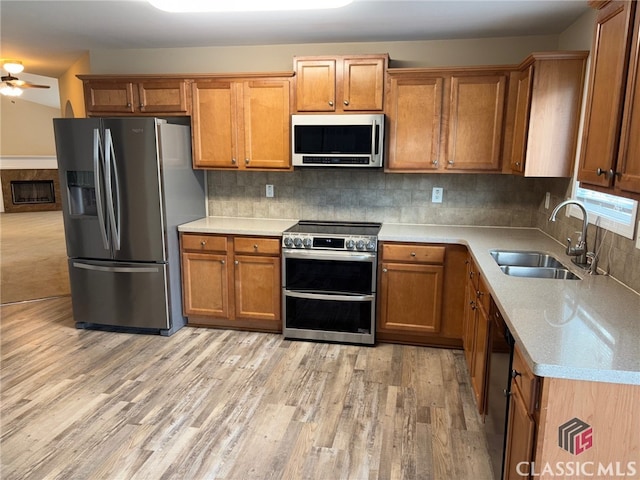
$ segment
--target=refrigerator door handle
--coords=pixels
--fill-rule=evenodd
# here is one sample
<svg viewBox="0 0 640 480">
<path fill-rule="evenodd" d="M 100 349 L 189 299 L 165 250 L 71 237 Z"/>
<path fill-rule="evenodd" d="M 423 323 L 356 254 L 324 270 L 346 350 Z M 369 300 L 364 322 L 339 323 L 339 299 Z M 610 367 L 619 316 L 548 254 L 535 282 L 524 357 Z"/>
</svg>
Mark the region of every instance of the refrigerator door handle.
<svg viewBox="0 0 640 480">
<path fill-rule="evenodd" d="M 129 267 L 114 267 L 90 264 L 89 263 L 73 262 L 73 267 L 88 270 L 105 272 L 124 273 L 156 273 L 160 271 L 160 267 L 139 267 L 135 266 Z"/>
<path fill-rule="evenodd" d="M 106 159 L 108 182 L 108 193 L 109 199 L 108 206 L 110 221 L 114 235 L 114 250 L 119 252 L 121 245 L 121 213 L 120 208 L 121 200 L 117 166 L 111 131 L 110 129 L 105 129 L 105 143 Z M 114 183 L 116 196 L 114 204 L 113 191 L 111 181 L 113 177 Z M 110 169 L 113 168 L 113 176 Z"/>
<path fill-rule="evenodd" d="M 106 224 L 103 207 L 103 194 L 101 186 L 102 184 L 101 174 L 102 170 L 100 161 L 102 156 L 100 133 L 99 129 L 94 129 L 93 134 L 93 159 L 94 181 L 96 197 L 96 204 L 100 231 L 103 244 L 105 250 L 109 250 L 110 248 L 107 235 Z"/>
</svg>

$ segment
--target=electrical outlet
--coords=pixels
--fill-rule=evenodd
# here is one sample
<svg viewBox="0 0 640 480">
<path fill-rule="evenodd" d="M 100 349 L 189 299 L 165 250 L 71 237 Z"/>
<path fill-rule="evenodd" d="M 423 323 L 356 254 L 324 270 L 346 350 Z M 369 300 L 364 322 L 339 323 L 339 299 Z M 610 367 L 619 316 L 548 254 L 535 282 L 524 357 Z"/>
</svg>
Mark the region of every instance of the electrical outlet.
<svg viewBox="0 0 640 480">
<path fill-rule="evenodd" d="M 432 203 L 442 203 L 443 201 L 443 188 L 441 187 L 433 187 L 432 192 Z"/>
<path fill-rule="evenodd" d="M 266 184 L 266 190 L 265 188 L 266 197 L 271 198 L 275 197 L 274 196 L 274 186 L 271 184 Z"/>
<path fill-rule="evenodd" d="M 544 207 L 547 211 L 549 209 L 550 205 L 550 192 L 546 192 L 545 197 Z"/>
</svg>

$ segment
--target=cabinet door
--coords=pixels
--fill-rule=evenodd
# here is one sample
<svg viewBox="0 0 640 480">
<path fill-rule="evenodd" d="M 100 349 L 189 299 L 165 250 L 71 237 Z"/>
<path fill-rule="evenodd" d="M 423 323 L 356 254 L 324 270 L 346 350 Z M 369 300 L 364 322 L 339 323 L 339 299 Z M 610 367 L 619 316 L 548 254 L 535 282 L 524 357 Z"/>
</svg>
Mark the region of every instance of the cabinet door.
<svg viewBox="0 0 640 480">
<path fill-rule="evenodd" d="M 533 76 L 533 64 L 525 70 L 519 73 L 516 106 L 515 121 L 513 135 L 513 141 L 511 159 L 511 169 L 516 172 L 524 173 L 525 158 L 527 143 L 527 137 L 530 114 L 531 97 Z"/>
<path fill-rule="evenodd" d="M 280 312 L 281 298 L 280 257 L 270 257 L 243 255 L 237 255 L 234 262 L 235 274 L 235 310 L 237 318 L 264 320 L 280 322 L 281 318 Z"/>
<path fill-rule="evenodd" d="M 381 58 L 371 59 L 345 58 L 343 64 L 343 76 L 342 80 L 343 88 L 343 102 L 342 109 L 345 111 L 381 111 L 383 107 L 384 80 L 385 60 Z"/>
<path fill-rule="evenodd" d="M 476 291 L 471 280 L 467 281 L 466 289 L 463 325 L 463 349 L 468 369 L 470 374 L 473 372 L 474 362 L 474 345 L 475 339 L 477 310 L 476 295 Z"/>
<path fill-rule="evenodd" d="M 295 71 L 296 69 L 296 109 L 300 112 L 333 112 L 336 108 L 336 59 L 329 60 L 296 60 Z"/>
<path fill-rule="evenodd" d="M 245 168 L 253 168 L 286 169 L 291 167 L 290 118 L 290 83 L 287 79 L 281 81 L 253 81 L 245 82 L 243 86 L 243 93 L 244 157 L 242 161 Z"/>
<path fill-rule="evenodd" d="M 192 87 L 193 109 L 192 123 L 193 155 L 194 167 L 207 168 L 237 168 L 238 164 L 237 155 L 238 149 L 237 124 L 238 126 L 236 89 L 234 82 L 223 82 L 203 81 L 194 83 Z"/>
<path fill-rule="evenodd" d="M 229 302 L 228 277 L 228 268 L 227 255 L 191 253 L 182 253 L 183 282 L 183 303 L 185 316 L 205 316 L 223 318 L 230 318 Z"/>
<path fill-rule="evenodd" d="M 533 443 L 535 431 L 535 422 L 527 412 L 527 408 L 519 390 L 513 387 L 511 394 L 510 401 L 506 446 L 505 469 L 504 476 L 505 480 L 519 480 L 524 477 L 518 473 L 518 465 L 521 464 L 520 470 L 524 473 L 529 471 L 532 467 Z"/>
<path fill-rule="evenodd" d="M 140 82 L 138 85 L 138 94 L 140 112 L 147 113 L 170 113 L 178 115 L 185 115 L 189 113 L 187 98 L 187 82 L 183 80 L 168 80 L 164 81 L 156 81 Z"/>
<path fill-rule="evenodd" d="M 389 130 L 387 170 L 414 170 L 423 171 L 434 170 L 438 168 L 441 153 L 440 142 L 442 113 L 443 77 L 425 78 L 413 78 L 391 77 L 387 113 Z"/>
<path fill-rule="evenodd" d="M 619 175 L 616 179 L 616 187 L 623 191 L 640 194 L 640 83 L 640 11 L 637 11 L 635 21 L 633 43 L 627 86 L 626 100 L 622 128 L 622 134 L 619 157 L 617 163 L 617 171 Z"/>
<path fill-rule="evenodd" d="M 379 329 L 388 331 L 393 330 L 403 332 L 428 333 L 439 333 L 442 305 L 443 265 L 420 265 L 388 263 L 383 263 L 380 286 L 381 292 L 381 297 L 379 317 L 380 321 Z"/>
<path fill-rule="evenodd" d="M 112 81 L 85 81 L 84 86 L 85 107 L 87 115 L 96 114 L 102 115 L 107 114 L 129 114 L 134 113 L 135 109 L 134 102 L 134 86 L 132 82 Z"/>
<path fill-rule="evenodd" d="M 622 113 L 624 89 L 617 86 L 624 85 L 631 32 L 631 26 L 635 2 L 614 1 L 600 10 L 596 22 L 596 29 L 594 42 L 591 52 L 591 69 L 589 91 L 584 126 L 580 165 L 577 179 L 585 183 L 605 187 L 611 186 L 614 177 L 606 173 L 615 168 L 614 163 L 617 155 L 620 129 L 620 120 Z"/>
<path fill-rule="evenodd" d="M 471 380 L 478 410 L 482 415 L 485 411 L 485 400 L 488 357 L 488 350 L 490 334 L 490 324 L 488 314 L 480 304 L 477 309 L 475 337 L 473 352 L 474 357 L 473 362 L 473 368 L 471 371 Z"/>
<path fill-rule="evenodd" d="M 473 170 L 488 171 L 500 169 L 503 122 L 506 86 L 506 75 L 480 75 L 476 76 L 452 76 L 451 81 L 451 96 L 450 100 L 447 162 L 446 169 L 451 170 Z"/>
</svg>

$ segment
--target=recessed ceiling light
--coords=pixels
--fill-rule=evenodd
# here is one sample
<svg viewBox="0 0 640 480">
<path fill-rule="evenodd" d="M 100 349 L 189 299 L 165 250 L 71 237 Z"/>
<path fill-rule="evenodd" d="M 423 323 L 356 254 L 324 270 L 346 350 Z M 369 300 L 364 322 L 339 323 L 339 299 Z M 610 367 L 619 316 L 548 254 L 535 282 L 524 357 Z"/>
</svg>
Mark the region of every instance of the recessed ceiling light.
<svg viewBox="0 0 640 480">
<path fill-rule="evenodd" d="M 354 0 L 147 0 L 150 4 L 159 9 L 169 12 L 222 12 L 255 11 L 273 11 L 304 10 L 338 8 L 349 4 Z"/>
</svg>

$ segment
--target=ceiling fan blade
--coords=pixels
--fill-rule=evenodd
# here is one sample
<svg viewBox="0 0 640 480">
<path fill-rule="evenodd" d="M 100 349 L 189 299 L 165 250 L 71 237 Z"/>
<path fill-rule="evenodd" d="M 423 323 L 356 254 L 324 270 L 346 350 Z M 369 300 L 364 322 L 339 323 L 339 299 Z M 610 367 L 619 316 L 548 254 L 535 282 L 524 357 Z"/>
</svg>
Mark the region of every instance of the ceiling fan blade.
<svg viewBox="0 0 640 480">
<path fill-rule="evenodd" d="M 11 79 L 13 80 L 8 80 L 4 82 L 12 86 L 20 88 L 50 88 L 50 86 L 49 85 L 45 85 L 33 84 L 29 82 L 21 80 L 15 79 Z"/>
</svg>

